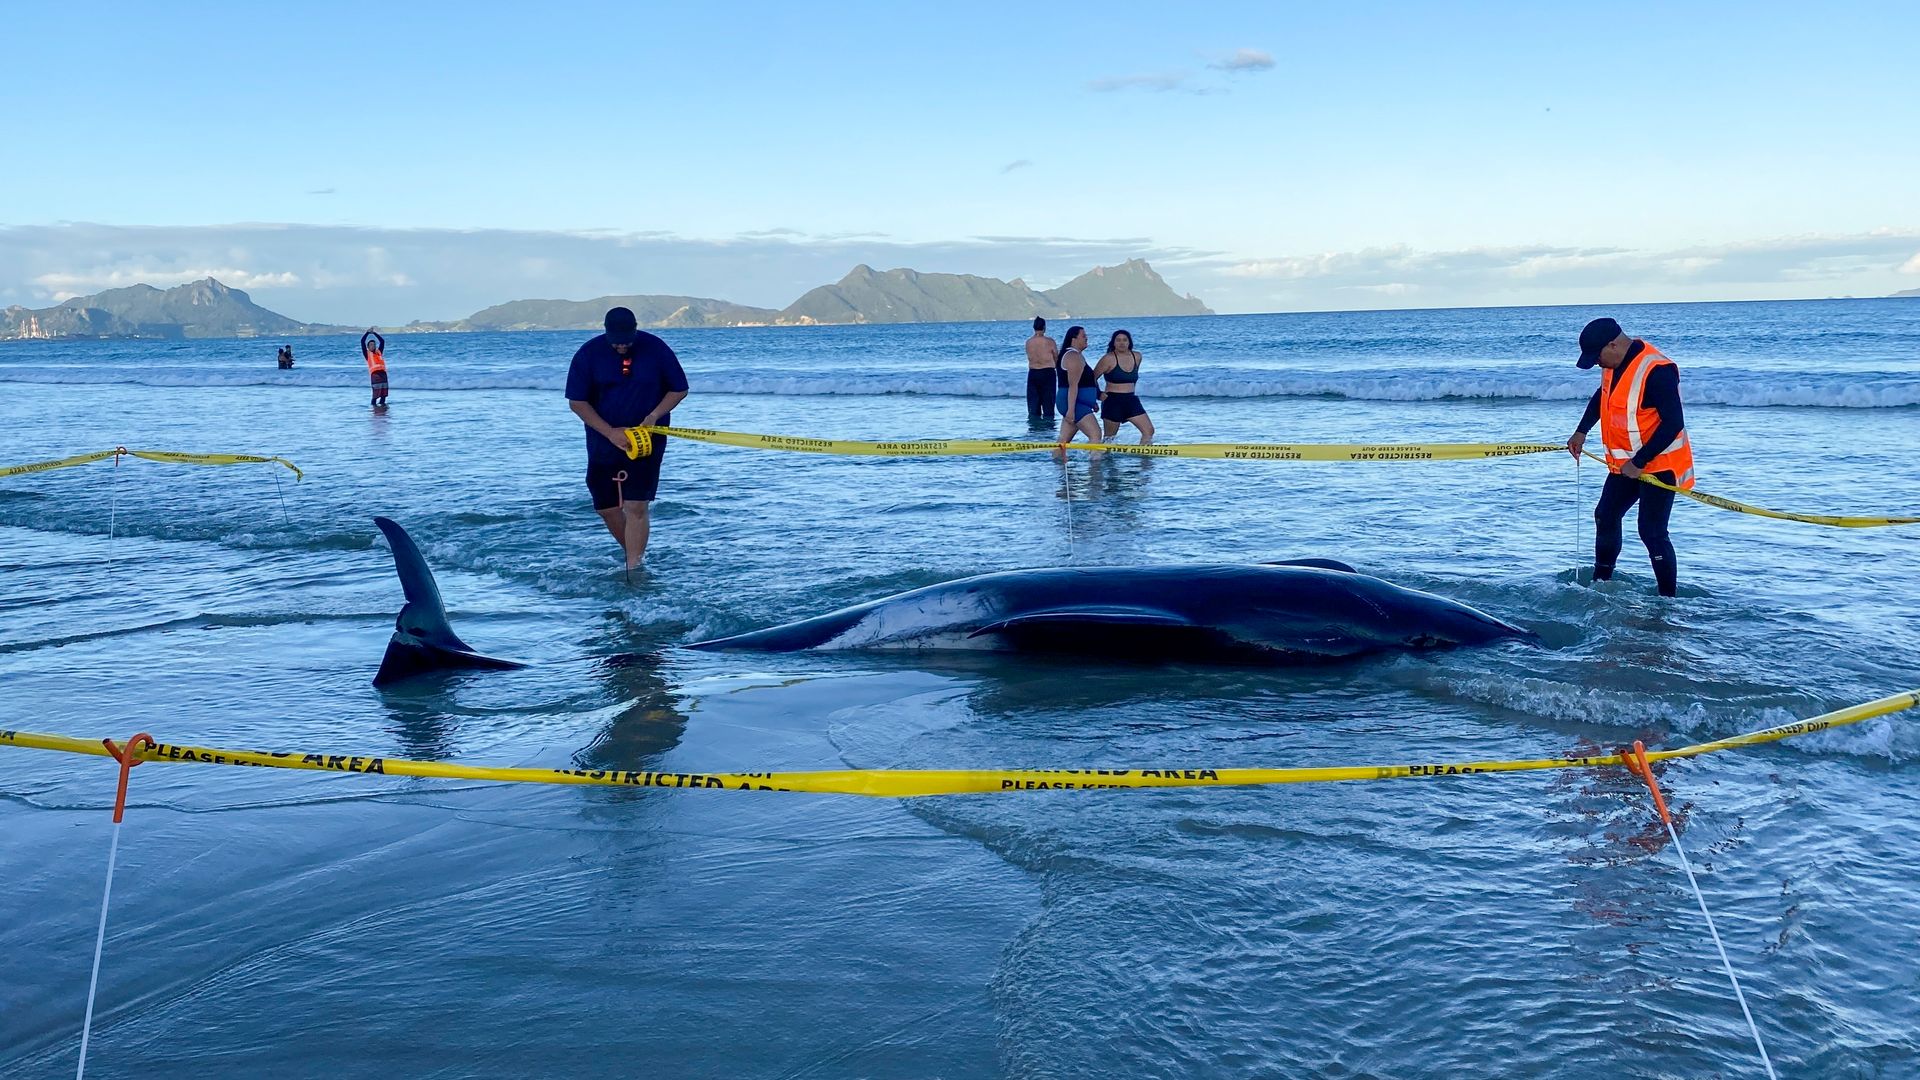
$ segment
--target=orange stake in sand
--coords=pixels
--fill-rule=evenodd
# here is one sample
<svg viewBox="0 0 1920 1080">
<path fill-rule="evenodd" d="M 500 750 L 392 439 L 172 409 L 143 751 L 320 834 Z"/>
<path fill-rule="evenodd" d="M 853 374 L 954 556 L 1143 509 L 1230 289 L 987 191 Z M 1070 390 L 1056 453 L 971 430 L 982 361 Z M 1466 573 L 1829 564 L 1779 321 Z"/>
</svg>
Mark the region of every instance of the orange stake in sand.
<svg viewBox="0 0 1920 1080">
<path fill-rule="evenodd" d="M 157 744 L 148 733 L 140 733 L 130 738 L 124 748 L 118 746 L 110 739 L 100 740 L 108 752 L 121 765 L 113 815 L 114 823 L 109 861 L 86 1005 L 76 1080 L 83 1080 L 90 1037 L 91 1025 L 111 893 L 111 888 L 131 769 L 142 762 L 139 753 L 142 747 L 152 748 Z"/>
<path fill-rule="evenodd" d="M 131 737 L 123 750 L 110 739 L 101 740 L 109 753 L 121 766 L 113 817 L 114 824 L 118 825 L 123 819 L 131 769 L 142 762 L 137 753 L 142 746 L 153 747 L 157 744 L 151 736 L 143 732 Z"/>
<path fill-rule="evenodd" d="M 1628 769 L 1648 787 L 1660 818 L 1671 829 L 1674 824 L 1665 803 L 1661 789 L 1651 771 L 1643 742 L 1636 739 L 1630 751 L 1623 751 L 1622 756 L 1626 762 Z"/>
</svg>

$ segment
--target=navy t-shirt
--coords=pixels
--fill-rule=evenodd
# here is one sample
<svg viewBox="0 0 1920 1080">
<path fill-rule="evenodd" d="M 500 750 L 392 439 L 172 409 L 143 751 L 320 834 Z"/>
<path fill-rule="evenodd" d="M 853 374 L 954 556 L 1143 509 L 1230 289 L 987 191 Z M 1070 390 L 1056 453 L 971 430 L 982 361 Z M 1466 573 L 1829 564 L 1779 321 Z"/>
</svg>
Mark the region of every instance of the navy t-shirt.
<svg viewBox="0 0 1920 1080">
<path fill-rule="evenodd" d="M 689 390 L 689 384 L 677 356 L 662 339 L 642 331 L 636 336 L 629 373 L 622 375 L 622 360 L 602 334 L 584 343 L 573 357 L 566 382 L 566 399 L 591 404 L 603 419 L 618 429 L 634 426 L 643 421 L 668 392 Z M 625 460 L 624 452 L 590 427 L 586 429 L 589 461 Z M 657 421 L 663 426 L 672 424 L 669 413 Z"/>
</svg>

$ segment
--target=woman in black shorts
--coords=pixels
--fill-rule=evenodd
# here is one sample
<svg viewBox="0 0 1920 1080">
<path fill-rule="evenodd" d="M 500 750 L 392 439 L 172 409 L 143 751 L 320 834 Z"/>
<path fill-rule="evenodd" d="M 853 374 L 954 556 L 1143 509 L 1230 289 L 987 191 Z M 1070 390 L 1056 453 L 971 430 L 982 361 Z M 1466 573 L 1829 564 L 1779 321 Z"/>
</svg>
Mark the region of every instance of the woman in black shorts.
<svg viewBox="0 0 1920 1080">
<path fill-rule="evenodd" d="M 1150 445 L 1153 441 L 1154 427 L 1136 392 L 1141 355 L 1134 350 L 1130 331 L 1118 330 L 1111 335 L 1107 349 L 1096 368 L 1096 373 L 1105 379 L 1106 390 L 1101 410 L 1105 439 L 1111 441 L 1124 423 L 1132 423 L 1141 433 L 1140 445 Z"/>
</svg>

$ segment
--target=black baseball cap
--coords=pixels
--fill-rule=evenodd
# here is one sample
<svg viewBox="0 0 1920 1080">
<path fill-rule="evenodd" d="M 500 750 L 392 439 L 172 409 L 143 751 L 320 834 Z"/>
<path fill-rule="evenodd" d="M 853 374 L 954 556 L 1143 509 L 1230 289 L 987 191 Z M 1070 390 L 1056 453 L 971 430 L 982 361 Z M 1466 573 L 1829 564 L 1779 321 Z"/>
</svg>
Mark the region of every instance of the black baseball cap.
<svg viewBox="0 0 1920 1080">
<path fill-rule="evenodd" d="M 1600 350 L 1624 334 L 1617 321 L 1607 316 L 1590 321 L 1582 330 L 1579 336 L 1580 354 L 1576 365 L 1582 369 L 1588 369 L 1598 363 Z"/>
<path fill-rule="evenodd" d="M 637 318 L 630 309 L 623 307 L 614 307 L 607 312 L 604 321 L 605 335 L 610 345 L 623 346 L 631 345 L 637 338 Z"/>
</svg>

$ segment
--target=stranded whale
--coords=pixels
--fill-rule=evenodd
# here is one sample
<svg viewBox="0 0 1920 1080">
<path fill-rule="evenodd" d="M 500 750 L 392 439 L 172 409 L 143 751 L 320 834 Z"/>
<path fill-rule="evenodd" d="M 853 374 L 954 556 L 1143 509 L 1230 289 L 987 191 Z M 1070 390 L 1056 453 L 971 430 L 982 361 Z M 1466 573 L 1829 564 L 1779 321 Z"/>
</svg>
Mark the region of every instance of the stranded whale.
<svg viewBox="0 0 1920 1080">
<path fill-rule="evenodd" d="M 1031 569 L 979 575 L 916 589 L 788 624 L 687 645 L 693 649 L 771 651 L 889 649 L 990 649 L 1244 663 L 1294 663 L 1332 661 L 1383 651 L 1467 646 L 1534 637 L 1532 632 L 1440 596 L 1398 586 L 1329 560 L 1308 559 L 1290 563 L 1174 565 L 1100 569 Z M 521 664 L 476 653 L 451 630 L 429 567 L 405 530 L 388 518 L 374 519 L 388 539 L 407 600 L 374 683 L 379 686 L 431 670 L 512 668 Z"/>
</svg>

